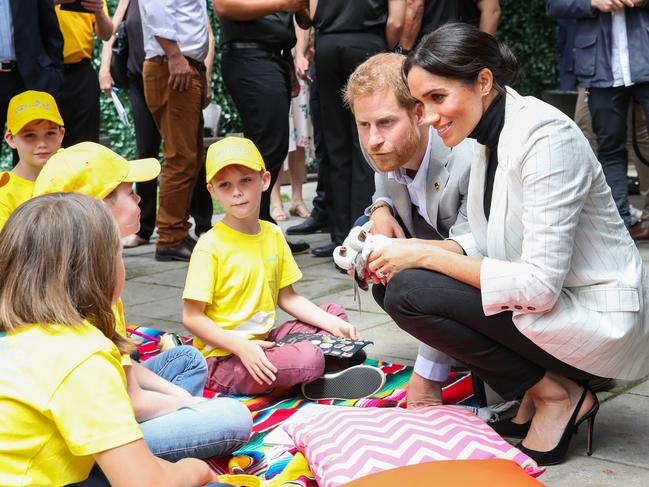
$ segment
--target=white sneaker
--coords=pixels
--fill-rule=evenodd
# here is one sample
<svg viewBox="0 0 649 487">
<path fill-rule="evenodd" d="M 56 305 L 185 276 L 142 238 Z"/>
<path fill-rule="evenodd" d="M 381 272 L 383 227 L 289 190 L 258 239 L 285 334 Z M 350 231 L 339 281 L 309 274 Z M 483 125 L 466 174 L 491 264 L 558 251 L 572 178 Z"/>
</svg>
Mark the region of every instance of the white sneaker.
<svg viewBox="0 0 649 487">
<path fill-rule="evenodd" d="M 343 400 L 361 399 L 375 394 L 381 390 L 385 384 L 386 378 L 385 374 L 378 368 L 366 365 L 358 365 L 343 370 L 339 372 L 327 374 L 316 380 L 307 384 L 302 384 L 302 392 L 305 397 L 310 400 L 332 400 L 336 399 Z"/>
</svg>

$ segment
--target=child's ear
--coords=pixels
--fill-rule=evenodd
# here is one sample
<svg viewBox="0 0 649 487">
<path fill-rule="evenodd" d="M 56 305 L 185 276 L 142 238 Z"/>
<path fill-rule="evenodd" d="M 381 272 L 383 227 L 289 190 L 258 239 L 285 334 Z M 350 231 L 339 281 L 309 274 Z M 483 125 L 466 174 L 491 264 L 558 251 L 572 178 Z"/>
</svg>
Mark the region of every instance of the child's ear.
<svg viewBox="0 0 649 487">
<path fill-rule="evenodd" d="M 211 182 L 206 184 L 206 186 L 209 193 L 212 198 L 213 199 L 217 199 L 214 187 Z"/>
<path fill-rule="evenodd" d="M 269 187 L 270 186 L 271 176 L 270 172 L 266 171 L 264 171 L 262 175 L 262 191 L 266 191 Z"/>
<path fill-rule="evenodd" d="M 7 143 L 12 149 L 16 149 L 17 147 L 14 141 L 14 137 L 12 133 L 11 132 L 7 130 L 4 136 L 4 138 Z"/>
<path fill-rule="evenodd" d="M 65 133 L 65 128 L 62 126 L 59 127 L 60 131 L 60 132 L 59 136 L 61 140 L 62 141 L 64 137 Z"/>
</svg>

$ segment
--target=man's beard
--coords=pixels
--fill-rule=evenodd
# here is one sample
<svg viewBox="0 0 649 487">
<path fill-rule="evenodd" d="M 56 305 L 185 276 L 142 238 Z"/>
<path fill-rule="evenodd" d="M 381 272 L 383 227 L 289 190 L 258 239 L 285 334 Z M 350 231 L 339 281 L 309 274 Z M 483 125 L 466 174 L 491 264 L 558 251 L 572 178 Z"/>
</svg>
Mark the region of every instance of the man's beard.
<svg viewBox="0 0 649 487">
<path fill-rule="evenodd" d="M 413 124 L 407 138 L 397 146 L 392 148 L 389 154 L 381 157 L 375 156 L 370 151 L 369 154 L 375 164 L 381 172 L 395 171 L 410 161 L 417 151 L 421 140 L 421 135 L 417 126 Z"/>
</svg>

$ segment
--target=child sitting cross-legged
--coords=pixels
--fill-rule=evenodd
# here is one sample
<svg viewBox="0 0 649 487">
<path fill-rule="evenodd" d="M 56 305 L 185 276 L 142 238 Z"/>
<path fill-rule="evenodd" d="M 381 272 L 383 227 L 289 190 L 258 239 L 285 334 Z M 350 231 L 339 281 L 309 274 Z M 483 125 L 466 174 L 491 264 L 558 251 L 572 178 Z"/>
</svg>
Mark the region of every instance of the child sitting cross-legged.
<svg viewBox="0 0 649 487">
<path fill-rule="evenodd" d="M 319 307 L 294 291 L 292 285 L 302 277 L 279 227 L 259 219 L 261 195 L 270 185 L 270 175 L 258 150 L 250 140 L 238 137 L 228 137 L 211 145 L 206 158 L 207 187 L 212 197 L 219 201 L 225 212 L 224 218 L 200 238 L 192 254 L 183 296 L 184 301 L 183 320 L 186 327 L 195 337 L 195 343 L 207 359 L 208 369 L 207 388 L 218 392 L 232 394 L 256 394 L 272 391 L 284 393 L 300 384 L 304 395 L 310 399 L 367 397 L 380 389 L 384 380 L 383 374 L 374 367 L 359 365 L 348 368 L 350 359 L 327 357 L 327 366 L 339 371 L 325 375 L 325 357 L 321 349 L 308 341 L 276 346 L 275 342 L 292 333 L 319 333 L 359 339 L 356 329 L 347 320 L 347 316 L 342 306 L 331 304 Z M 277 305 L 295 318 L 274 329 Z"/>
<path fill-rule="evenodd" d="M 204 461 L 188 458 L 172 463 L 155 457 L 144 442 L 126 390 L 126 381 L 120 355 L 132 350 L 132 344 L 116 333 L 111 305 L 116 302 L 124 285 L 125 273 L 117 227 L 111 215 L 102 203 L 82 195 L 57 193 L 32 199 L 17 208 L 0 233 L 0 362 L 0 486 L 25 485 L 58 486 L 84 482 L 96 461 L 112 486 L 152 485 L 161 486 L 197 486 L 216 481 L 216 476 Z"/>
<path fill-rule="evenodd" d="M 14 96 L 9 103 L 7 113 L 7 130 L 4 136 L 6 143 L 18 153 L 19 161 L 11 172 L 0 172 L 0 230 L 17 206 L 31 198 L 35 180 L 45 164 L 49 159 L 60 147 L 65 131 L 63 127 L 63 122 L 54 98 L 48 93 L 29 90 Z"/>
</svg>

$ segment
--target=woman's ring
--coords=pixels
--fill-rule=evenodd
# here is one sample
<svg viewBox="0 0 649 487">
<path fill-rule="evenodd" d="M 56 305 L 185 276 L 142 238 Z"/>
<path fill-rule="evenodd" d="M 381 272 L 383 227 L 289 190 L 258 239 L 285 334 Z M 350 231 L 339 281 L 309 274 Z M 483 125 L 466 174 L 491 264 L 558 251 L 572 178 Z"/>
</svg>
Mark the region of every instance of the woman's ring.
<svg viewBox="0 0 649 487">
<path fill-rule="evenodd" d="M 383 278 L 387 277 L 387 273 L 384 272 L 380 270 L 377 273 L 378 277 Z"/>
</svg>

